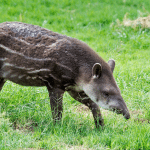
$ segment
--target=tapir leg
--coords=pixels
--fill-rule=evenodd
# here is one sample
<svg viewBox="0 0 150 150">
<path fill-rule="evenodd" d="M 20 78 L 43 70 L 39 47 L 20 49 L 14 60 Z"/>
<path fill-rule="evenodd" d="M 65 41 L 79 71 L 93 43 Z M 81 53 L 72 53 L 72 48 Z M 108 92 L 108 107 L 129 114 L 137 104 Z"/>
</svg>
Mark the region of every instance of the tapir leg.
<svg viewBox="0 0 150 150">
<path fill-rule="evenodd" d="M 1 91 L 3 86 L 5 82 L 4 78 L 0 78 L 0 91 Z"/>
<path fill-rule="evenodd" d="M 98 129 L 99 126 L 103 126 L 104 125 L 103 118 L 102 118 L 99 106 L 90 99 L 84 92 L 78 93 L 74 91 L 68 91 L 69 94 L 76 100 L 84 104 L 89 107 L 89 108 L 92 112 L 94 118 L 95 124 Z"/>
<path fill-rule="evenodd" d="M 53 120 L 54 118 L 54 123 L 57 121 L 61 120 L 62 116 L 63 108 L 63 103 L 62 105 L 63 101 L 63 97 L 64 91 L 58 88 L 51 89 L 48 85 L 47 87 L 49 93 L 50 101 L 50 103 L 52 112 Z"/>
</svg>

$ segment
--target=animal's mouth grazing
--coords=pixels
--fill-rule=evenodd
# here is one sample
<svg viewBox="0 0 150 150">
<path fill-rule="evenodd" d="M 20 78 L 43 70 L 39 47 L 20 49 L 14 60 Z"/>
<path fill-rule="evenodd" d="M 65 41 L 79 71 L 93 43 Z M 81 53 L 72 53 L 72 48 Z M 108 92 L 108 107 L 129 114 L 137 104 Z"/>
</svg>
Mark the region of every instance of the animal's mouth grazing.
<svg viewBox="0 0 150 150">
<path fill-rule="evenodd" d="M 130 117 L 130 113 L 128 111 L 124 114 L 123 114 L 126 119 L 129 119 Z"/>
<path fill-rule="evenodd" d="M 127 119 L 131 118 L 130 117 L 130 112 L 129 114 L 128 110 L 126 110 L 115 108 L 113 108 L 109 109 L 118 114 L 123 114 L 123 116 Z"/>
</svg>

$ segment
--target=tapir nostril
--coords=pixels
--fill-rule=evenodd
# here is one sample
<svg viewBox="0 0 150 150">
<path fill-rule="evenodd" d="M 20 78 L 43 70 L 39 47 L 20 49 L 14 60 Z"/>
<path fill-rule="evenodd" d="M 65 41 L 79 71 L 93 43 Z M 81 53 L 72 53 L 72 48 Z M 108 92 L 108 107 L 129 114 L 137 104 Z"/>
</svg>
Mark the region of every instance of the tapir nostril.
<svg viewBox="0 0 150 150">
<path fill-rule="evenodd" d="M 130 117 L 130 114 L 128 112 L 123 116 L 127 119 L 131 118 Z"/>
<path fill-rule="evenodd" d="M 123 116 L 127 119 L 131 118 L 130 117 L 130 114 L 128 110 L 126 110 L 123 112 Z"/>
</svg>

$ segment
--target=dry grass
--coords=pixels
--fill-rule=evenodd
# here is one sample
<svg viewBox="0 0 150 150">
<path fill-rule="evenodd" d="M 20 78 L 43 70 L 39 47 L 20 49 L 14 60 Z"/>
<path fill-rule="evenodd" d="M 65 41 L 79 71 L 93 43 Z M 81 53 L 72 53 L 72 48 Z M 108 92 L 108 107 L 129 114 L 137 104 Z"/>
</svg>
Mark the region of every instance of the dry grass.
<svg viewBox="0 0 150 150">
<path fill-rule="evenodd" d="M 37 148 L 23 148 L 23 149 L 19 149 L 19 150 L 42 150 L 42 149 L 37 149 Z M 44 150 L 44 149 L 43 150 Z"/>
<path fill-rule="evenodd" d="M 83 146 L 74 146 L 72 147 L 67 147 L 68 150 L 91 150 L 93 149 L 86 148 Z"/>
<path fill-rule="evenodd" d="M 116 20 L 117 24 L 117 25 L 122 26 L 122 25 L 127 27 L 131 27 L 135 29 L 136 27 L 140 27 L 144 29 L 149 28 L 150 28 L 150 15 L 149 15 L 146 17 L 140 17 L 134 20 L 131 20 L 127 17 L 128 13 L 126 13 L 123 19 L 123 22 L 122 22 L 118 19 Z"/>
</svg>

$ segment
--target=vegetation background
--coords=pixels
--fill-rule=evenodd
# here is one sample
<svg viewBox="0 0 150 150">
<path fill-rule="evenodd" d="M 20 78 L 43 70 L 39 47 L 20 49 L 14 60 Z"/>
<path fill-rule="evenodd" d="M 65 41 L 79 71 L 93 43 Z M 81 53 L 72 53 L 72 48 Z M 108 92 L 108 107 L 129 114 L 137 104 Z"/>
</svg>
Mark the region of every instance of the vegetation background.
<svg viewBox="0 0 150 150">
<path fill-rule="evenodd" d="M 115 78 L 121 90 L 122 94 L 131 114 L 131 119 L 125 120 L 122 115 L 118 115 L 112 112 L 108 111 L 102 109 L 102 113 L 105 123 L 104 129 L 95 129 L 94 122 L 91 113 L 87 108 L 77 102 L 66 93 L 64 99 L 64 106 L 63 119 L 61 124 L 54 126 L 52 121 L 51 110 L 50 110 L 48 93 L 45 87 L 40 88 L 30 87 L 23 87 L 7 81 L 0 94 L 0 150 L 42 149 L 61 150 L 97 150 L 110 149 L 123 150 L 127 149 L 138 150 L 150 150 L 150 61 L 150 29 L 142 28 L 140 25 L 135 28 L 123 26 L 116 21 L 118 18 L 122 23 L 126 13 L 128 13 L 128 18 L 133 20 L 139 17 L 148 16 L 150 12 L 150 0 L 69 0 L 13 0 L 0 0 L 0 22 L 13 21 L 18 21 L 37 25 L 81 40 L 85 42 L 107 61 L 111 58 L 116 59 L 116 67 L 114 73 Z"/>
</svg>

